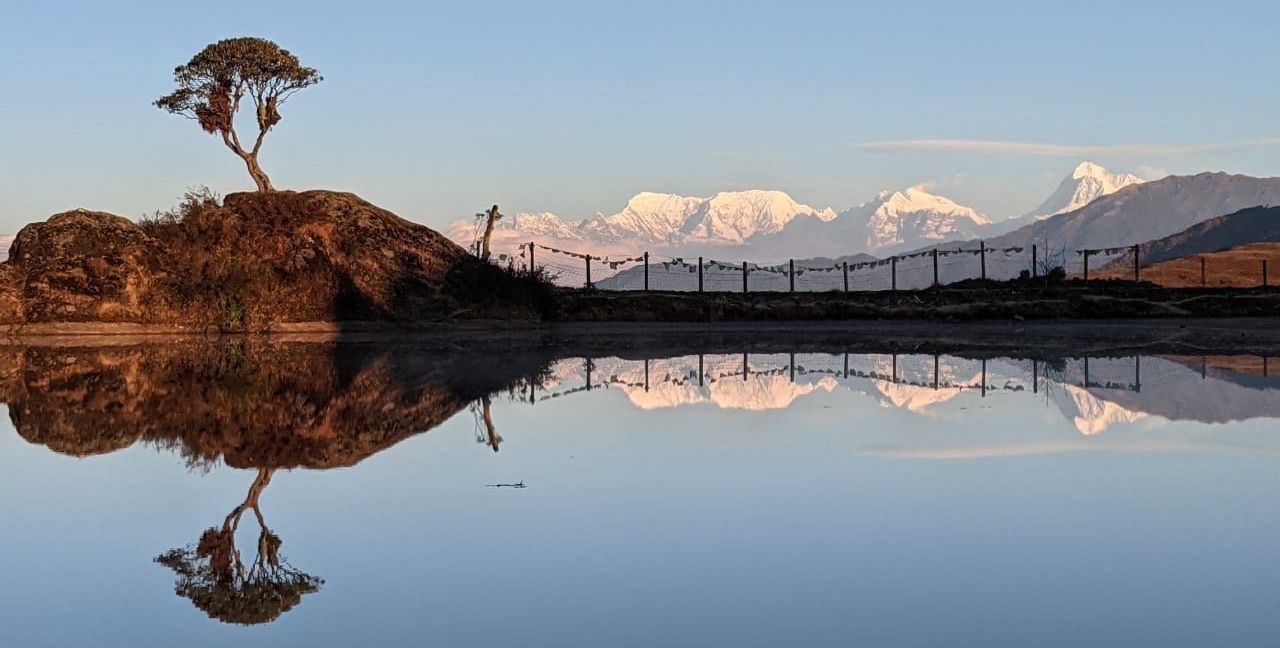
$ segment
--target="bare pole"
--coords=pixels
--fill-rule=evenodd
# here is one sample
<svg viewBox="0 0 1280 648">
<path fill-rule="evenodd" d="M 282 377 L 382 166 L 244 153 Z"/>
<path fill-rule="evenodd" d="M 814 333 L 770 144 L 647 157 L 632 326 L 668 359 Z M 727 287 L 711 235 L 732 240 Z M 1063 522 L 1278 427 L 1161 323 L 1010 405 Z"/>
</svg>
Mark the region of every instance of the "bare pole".
<svg viewBox="0 0 1280 648">
<path fill-rule="evenodd" d="M 985 241 L 980 241 L 980 277 L 983 281 L 987 278 L 986 261 L 986 250 Z"/>
<path fill-rule="evenodd" d="M 534 256 L 534 251 L 535 247 L 534 242 L 530 241 L 528 244 L 529 248 L 529 267 L 531 275 L 536 273 L 536 268 Z"/>
<path fill-rule="evenodd" d="M 748 290 L 748 273 L 747 262 L 743 260 L 742 267 L 743 290 L 743 294 L 747 294 Z"/>
<path fill-rule="evenodd" d="M 932 251 L 933 277 L 933 287 L 939 287 L 939 272 L 938 251 L 936 247 Z"/>
<path fill-rule="evenodd" d="M 848 263 L 846 260 L 843 264 L 843 282 L 844 292 L 849 293 Z"/>
<path fill-rule="evenodd" d="M 1207 288 L 1206 269 L 1206 259 L 1203 255 L 1200 258 L 1200 268 L 1201 288 Z"/>
<path fill-rule="evenodd" d="M 585 269 L 586 273 L 585 280 L 585 286 L 588 290 L 592 287 L 591 274 L 591 255 L 586 253 L 585 258 Z"/>
<path fill-rule="evenodd" d="M 891 257 L 891 291 L 897 291 L 897 268 L 898 258 L 896 255 Z"/>
<path fill-rule="evenodd" d="M 1032 254 L 1031 274 L 1033 278 L 1038 278 L 1038 248 L 1036 244 L 1032 244 L 1031 248 Z"/>
<path fill-rule="evenodd" d="M 697 275 L 698 281 L 698 292 L 703 292 L 703 257 L 700 256 L 698 259 L 698 271 Z"/>
<path fill-rule="evenodd" d="M 795 293 L 795 268 L 794 259 L 789 259 L 789 292 Z"/>
<path fill-rule="evenodd" d="M 643 256 L 644 262 L 644 291 L 647 292 L 649 291 L 649 253 L 646 251 Z"/>
<path fill-rule="evenodd" d="M 1140 246 L 1136 243 L 1133 247 L 1134 263 L 1134 281 L 1139 283 L 1141 279 L 1140 266 Z"/>
</svg>

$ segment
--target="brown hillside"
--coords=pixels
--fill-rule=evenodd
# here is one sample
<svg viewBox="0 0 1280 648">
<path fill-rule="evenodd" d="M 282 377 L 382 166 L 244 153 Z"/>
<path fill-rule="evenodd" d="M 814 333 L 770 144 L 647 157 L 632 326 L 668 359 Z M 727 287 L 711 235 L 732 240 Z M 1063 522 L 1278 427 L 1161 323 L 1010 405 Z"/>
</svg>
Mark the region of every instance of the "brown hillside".
<svg viewBox="0 0 1280 648">
<path fill-rule="evenodd" d="M 1275 286 L 1280 278 L 1280 242 L 1266 242 L 1244 245 L 1217 252 L 1183 257 L 1142 267 L 1141 280 L 1172 288 L 1201 287 L 1201 259 L 1204 259 L 1204 285 L 1211 288 L 1246 288 L 1260 286 L 1262 282 L 1262 261 L 1267 259 L 1270 273 L 1269 284 Z M 1107 279 L 1133 279 L 1132 265 L 1117 263 L 1090 273 L 1090 278 Z"/>
</svg>

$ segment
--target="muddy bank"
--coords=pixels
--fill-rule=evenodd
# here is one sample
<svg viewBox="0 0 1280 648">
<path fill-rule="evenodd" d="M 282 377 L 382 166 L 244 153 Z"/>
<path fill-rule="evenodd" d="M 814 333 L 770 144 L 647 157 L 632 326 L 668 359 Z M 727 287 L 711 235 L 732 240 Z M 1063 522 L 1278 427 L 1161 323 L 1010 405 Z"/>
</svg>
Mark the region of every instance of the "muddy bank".
<svg viewBox="0 0 1280 648">
<path fill-rule="evenodd" d="M 1280 317 L 1280 289 L 1172 289 L 1128 282 L 1068 282 L 1046 285 L 1016 282 L 973 282 L 939 289 L 895 292 L 887 291 L 852 293 L 684 293 L 565 291 L 558 295 L 558 318 L 565 321 L 701 322 L 845 320 L 925 320 L 929 321 L 1036 320 L 1240 317 Z"/>
<path fill-rule="evenodd" d="M 659 358 L 682 354 L 824 352 L 875 353 L 941 353 L 977 357 L 1057 357 L 1140 353 L 1239 354 L 1280 355 L 1280 318 L 1206 318 L 1181 320 L 1168 319 L 938 322 L 918 321 L 668 323 L 588 322 L 555 323 L 469 322 L 410 328 L 354 323 L 343 326 L 304 327 L 262 336 L 218 335 L 172 336 L 137 332 L 109 335 L 48 335 L 0 337 L 0 349 L 28 347 L 118 347 L 173 344 L 178 340 L 199 340 L 210 345 L 232 340 L 260 340 L 265 343 L 336 343 L 340 345 L 412 349 L 415 354 L 429 353 L 441 363 L 455 365 L 459 357 L 533 366 L 567 357 Z"/>
</svg>

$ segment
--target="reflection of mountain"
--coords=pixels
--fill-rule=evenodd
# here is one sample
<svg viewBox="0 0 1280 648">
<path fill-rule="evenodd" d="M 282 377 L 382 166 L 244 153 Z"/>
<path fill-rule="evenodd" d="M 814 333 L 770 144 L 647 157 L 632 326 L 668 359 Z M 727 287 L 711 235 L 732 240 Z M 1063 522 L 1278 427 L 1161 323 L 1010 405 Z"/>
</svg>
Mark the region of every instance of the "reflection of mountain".
<svg viewBox="0 0 1280 648">
<path fill-rule="evenodd" d="M 612 358 L 561 361 L 552 366 L 541 399 L 586 390 L 589 364 L 591 389 L 621 389 L 632 404 L 644 410 L 708 403 L 722 409 L 756 411 L 785 408 L 809 394 L 845 390 L 874 397 L 881 405 L 936 417 L 941 407 L 966 393 L 983 396 L 999 392 L 1042 393 L 1082 435 L 1096 435 L 1121 424 L 1132 424 L 1151 417 L 1212 423 L 1280 416 L 1280 378 L 1264 377 L 1264 359 L 1254 356 L 1211 359 L 1211 366 L 1219 367 L 1202 375 L 1200 358 L 1145 357 L 1074 359 L 1053 362 L 1001 359 L 979 360 L 942 356 L 907 355 L 902 356 L 802 354 L 688 356 L 649 361 Z"/>
</svg>

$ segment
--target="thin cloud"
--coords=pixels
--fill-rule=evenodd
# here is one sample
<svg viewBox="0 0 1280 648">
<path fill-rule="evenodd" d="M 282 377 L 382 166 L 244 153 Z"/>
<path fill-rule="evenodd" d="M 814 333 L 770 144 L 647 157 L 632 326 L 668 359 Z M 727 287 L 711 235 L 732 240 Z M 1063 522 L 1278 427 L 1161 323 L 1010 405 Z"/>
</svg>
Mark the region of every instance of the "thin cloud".
<svg viewBox="0 0 1280 648">
<path fill-rule="evenodd" d="M 1195 144 L 1133 144 L 1111 145 L 1077 145 L 1011 141 L 944 139 L 917 139 L 859 143 L 854 146 L 863 151 L 885 153 L 920 152 L 949 153 L 967 153 L 1078 158 L 1083 157 L 1138 157 L 1183 156 L 1229 152 L 1236 152 L 1280 147 L 1280 137 L 1239 141 Z"/>
</svg>

